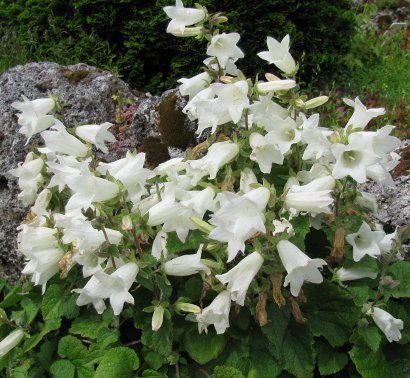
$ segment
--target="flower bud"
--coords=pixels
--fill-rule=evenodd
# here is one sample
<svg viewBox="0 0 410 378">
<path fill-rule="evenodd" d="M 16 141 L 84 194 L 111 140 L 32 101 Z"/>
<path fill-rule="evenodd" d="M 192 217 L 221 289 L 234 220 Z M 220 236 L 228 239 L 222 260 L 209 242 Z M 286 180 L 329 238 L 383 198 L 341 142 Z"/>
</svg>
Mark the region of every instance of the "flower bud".
<svg viewBox="0 0 410 378">
<path fill-rule="evenodd" d="M 306 106 L 306 103 L 300 98 L 299 98 L 295 100 L 295 105 L 300 108 L 302 108 Z"/>
<path fill-rule="evenodd" d="M 287 80 L 278 80 L 266 82 L 261 82 L 256 85 L 258 91 L 262 94 L 274 91 L 287 90 L 288 90 L 295 87 L 296 86 L 296 82 L 295 81 L 290 79 L 285 79 Z"/>
<path fill-rule="evenodd" d="M 312 109 L 320 106 L 324 104 L 328 101 L 329 97 L 327 96 L 319 96 L 310 100 L 306 101 L 305 105 L 305 109 Z"/>
<path fill-rule="evenodd" d="M 228 21 L 228 18 L 225 16 L 218 16 L 216 19 L 216 24 L 220 24 Z"/>
<path fill-rule="evenodd" d="M 158 331 L 161 327 L 163 322 L 164 308 L 161 306 L 157 306 L 156 308 L 155 306 L 154 312 L 152 318 L 152 331 Z"/>
<path fill-rule="evenodd" d="M 265 73 L 265 78 L 269 81 L 277 81 L 281 79 L 275 75 L 271 73 Z"/>
<path fill-rule="evenodd" d="M 175 306 L 176 311 L 178 312 L 180 311 L 187 312 L 195 314 L 197 314 L 201 313 L 201 308 L 198 306 L 190 303 L 182 302 L 177 302 Z"/>
<path fill-rule="evenodd" d="M 52 197 L 52 192 L 48 189 L 43 189 L 39 194 L 34 204 L 30 210 L 38 216 L 40 216 L 46 213 L 46 209 L 49 204 Z"/>
<path fill-rule="evenodd" d="M 215 228 L 208 223 L 199 218 L 195 217 L 191 217 L 190 220 L 196 225 L 198 229 L 208 234 Z"/>
<path fill-rule="evenodd" d="M 130 216 L 128 215 L 126 215 L 122 217 L 121 226 L 122 229 L 127 231 L 132 230 L 133 226 L 132 220 Z"/>
<path fill-rule="evenodd" d="M 177 37 L 189 37 L 202 35 L 203 31 L 203 28 L 201 27 L 185 27 L 183 31 L 182 32 L 178 31 L 175 31 L 171 33 L 173 35 Z"/>
<path fill-rule="evenodd" d="M 24 333 L 22 329 L 17 329 L 13 331 L 6 337 L 0 342 L 0 358 L 7 354 L 9 351 L 19 344 L 22 339 L 23 339 Z"/>
</svg>

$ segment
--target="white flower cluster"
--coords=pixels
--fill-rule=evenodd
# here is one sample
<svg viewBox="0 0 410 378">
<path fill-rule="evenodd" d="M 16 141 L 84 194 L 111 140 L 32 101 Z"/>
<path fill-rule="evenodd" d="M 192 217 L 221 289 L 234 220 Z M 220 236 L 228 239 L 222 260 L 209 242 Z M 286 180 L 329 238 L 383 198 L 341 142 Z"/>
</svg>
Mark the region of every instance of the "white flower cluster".
<svg viewBox="0 0 410 378">
<path fill-rule="evenodd" d="M 105 310 L 107 298 L 117 316 L 126 303 L 135 303 L 129 289 L 138 279 L 144 252 L 140 245 L 144 227 L 152 231 L 151 254 L 157 261 L 157 269 L 169 276 L 187 276 L 198 274 L 218 291 L 214 300 L 203 310 L 191 304 L 178 304 L 197 323 L 200 332 L 213 324 L 217 333 L 224 333 L 228 326 L 231 302 L 244 307 L 249 289 L 270 254 L 277 254 L 287 275 L 283 283 L 296 298 L 305 282 L 323 283 L 322 267 L 328 264 L 322 259 L 309 257 L 289 240 L 295 235 L 291 220 L 306 214 L 310 217 L 312 226 L 319 227 L 325 216 L 335 212 L 337 197 L 350 181 L 363 183 L 369 178 L 384 186 L 394 184 L 389 172 L 398 163 L 397 156 L 392 152 L 401 142 L 390 134 L 394 126 L 386 126 L 376 132 L 363 130 L 371 119 L 384 113 L 384 109 L 368 109 L 357 99 L 344 101 L 355 109 L 347 124 L 340 128 L 319 127 L 319 114 L 307 117 L 303 112 L 327 101 L 325 95 L 308 101 L 299 96 L 294 78 L 298 66 L 289 51 L 290 39 L 288 35 L 280 42 L 268 36 L 268 50 L 257 54 L 284 73 L 285 80 L 266 73 L 266 82 L 254 82 L 245 78 L 234 63 L 245 56 L 237 45 L 240 37 L 237 33 L 210 35 L 204 74 L 181 79 L 180 93 L 190 98 L 183 111 L 198 124 L 198 135 L 210 128 L 212 135 L 205 147 L 206 153 L 199 159 L 172 159 L 151 170 L 144 168 L 145 154 L 128 152 L 126 157 L 110 163 L 95 162 L 90 144 L 105 152 L 109 151 L 105 143 L 116 140 L 108 130 L 111 124 L 83 125 L 71 131 L 49 113 L 54 105 L 47 99 L 13 103 L 14 107 L 22 112 L 19 116 L 20 131 L 29 138 L 40 131 L 45 146 L 38 149 L 39 154 L 29 154 L 25 162 L 10 173 L 19 178 L 20 197 L 25 205 L 32 205 L 33 221 L 20 227 L 19 248 L 28 261 L 23 273 L 32 275 L 32 282 L 44 286 L 59 271 L 64 275 L 76 264 L 82 266 L 83 276 L 90 277 L 85 287 L 76 289 L 78 306 L 92 304 L 99 314 Z M 390 252 L 396 236 L 373 230 L 366 222 L 358 231 L 346 236 L 346 240 L 353 248 L 353 259 L 357 262 L 367 255 L 374 258 Z M 167 31 L 178 36 L 197 36 L 207 33 L 203 23 L 209 18 L 205 8 L 189 9 L 177 0 L 176 5 L 163 8 L 171 19 Z M 197 246 L 197 252 L 175 255 L 168 251 L 169 234 L 175 232 L 180 242 L 185 243 L 193 230 L 200 230 L 207 242 Z M 287 181 L 280 196 L 276 196 L 276 188 L 269 182 L 277 167 L 290 166 L 290 162 L 299 169 Z M 378 276 L 376 272 L 340 268 L 336 274 L 340 281 Z M 261 235 L 275 242 L 276 248 L 261 249 L 252 241 Z M 153 330 L 161 328 L 164 308 L 155 304 Z M 365 192 L 357 200 L 368 207 L 374 207 L 374 200 Z M 111 203 L 120 207 L 116 214 L 105 214 L 102 206 Z M 389 341 L 401 338 L 390 329 L 400 324 L 393 321 L 387 327 Z M 375 309 L 373 319 L 383 331 L 384 317 Z M 61 200 L 50 211 L 51 192 Z M 120 251 L 116 256 L 103 252 L 110 247 Z M 221 275 L 222 267 L 235 261 L 235 265 Z M 122 248 L 130 239 L 134 249 Z M 202 258 L 205 252 L 215 260 Z M 41 185 L 46 188 L 38 195 Z M 237 161 L 246 159 L 241 166 Z M 245 256 L 238 262 L 238 255 Z"/>
</svg>

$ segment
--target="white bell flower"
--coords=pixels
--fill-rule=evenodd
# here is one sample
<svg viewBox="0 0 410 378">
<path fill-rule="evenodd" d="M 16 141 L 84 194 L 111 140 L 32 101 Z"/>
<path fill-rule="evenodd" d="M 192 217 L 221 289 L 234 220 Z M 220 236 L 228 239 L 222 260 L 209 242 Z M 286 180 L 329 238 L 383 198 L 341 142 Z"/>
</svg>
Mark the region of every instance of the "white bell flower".
<svg viewBox="0 0 410 378">
<path fill-rule="evenodd" d="M 273 163 L 281 165 L 283 164 L 284 156 L 277 145 L 270 142 L 267 137 L 262 135 L 258 133 L 252 133 L 250 136 L 249 141 L 252 151 L 250 159 L 257 162 L 262 173 L 270 173 Z"/>
<path fill-rule="evenodd" d="M 302 130 L 301 139 L 303 143 L 308 144 L 303 154 L 302 159 L 305 160 L 310 160 L 317 161 L 322 157 L 326 157 L 331 155 L 330 146 L 331 148 L 331 143 L 327 138 L 327 134 L 326 130 L 323 130 L 318 126 L 319 122 L 319 115 L 314 113 L 311 117 L 307 118 L 303 116 L 304 121 L 302 125 Z"/>
<path fill-rule="evenodd" d="M 379 108 L 367 109 L 360 100 L 357 96 L 354 101 L 350 99 L 344 98 L 343 101 L 349 106 L 354 107 L 354 113 L 348 121 L 346 127 L 351 125 L 356 128 L 364 129 L 367 125 L 370 120 L 381 115 L 385 114 L 385 108 Z"/>
<path fill-rule="evenodd" d="M 143 195 L 148 194 L 146 187 L 147 180 L 155 176 L 154 172 L 148 169 L 144 168 L 145 157 L 145 153 L 139 153 L 135 155 L 128 151 L 125 158 L 120 159 L 110 163 L 99 163 L 98 171 L 104 174 L 108 171 L 113 177 L 122 183 L 127 191 L 129 200 L 136 204 L 138 203 Z"/>
<path fill-rule="evenodd" d="M 31 212 L 33 212 L 38 217 L 49 214 L 48 213 L 47 208 L 51 200 L 52 196 L 52 192 L 48 189 L 43 189 L 38 195 L 34 204 L 31 208 Z"/>
<path fill-rule="evenodd" d="M 237 76 L 238 72 L 238 69 L 235 63 L 237 59 L 233 60 L 233 57 L 232 59 L 228 59 L 228 60 L 223 70 L 224 74 L 227 75 Z M 212 56 L 207 58 L 203 61 L 204 65 L 217 72 L 218 72 L 219 69 L 217 60 L 213 57 Z"/>
<path fill-rule="evenodd" d="M 286 288 L 290 283 L 290 291 L 293 296 L 297 296 L 299 293 L 304 281 L 318 284 L 323 282 L 323 278 L 318 269 L 327 264 L 324 260 L 319 258 L 311 259 L 292 243 L 286 240 L 281 240 L 277 246 L 280 258 L 288 274 L 285 278 L 284 285 Z"/>
<path fill-rule="evenodd" d="M 8 173 L 18 178 L 18 185 L 21 191 L 18 195 L 18 197 L 22 202 L 24 206 L 27 206 L 33 204 L 37 196 L 37 192 L 41 184 L 44 180 L 43 176 L 41 172 L 44 166 L 44 161 L 39 158 L 35 158 L 33 153 L 31 151 L 26 157 L 24 163 L 19 163 L 18 167 L 14 169 L 9 170 Z"/>
<path fill-rule="evenodd" d="M 324 161 L 322 159 L 322 163 L 314 163 L 309 171 L 303 170 L 298 172 L 296 178 L 301 182 L 305 184 L 306 184 L 316 179 L 324 176 L 328 176 L 331 172 L 331 171 Z"/>
<path fill-rule="evenodd" d="M 396 243 L 400 244 L 400 239 L 398 233 L 399 227 L 396 227 L 396 230 L 392 233 L 385 235 L 381 241 L 379 242 L 379 246 L 382 253 L 390 253 L 395 242 Z"/>
<path fill-rule="evenodd" d="M 217 295 L 210 305 L 203 309 L 201 313 L 195 316 L 194 318 L 198 323 L 198 330 L 201 334 L 204 329 L 207 334 L 207 326 L 214 325 L 217 334 L 223 334 L 229 326 L 229 314 L 231 306 L 231 296 L 229 290 L 224 290 Z"/>
<path fill-rule="evenodd" d="M 353 248 L 353 258 L 355 262 L 360 261 L 366 254 L 372 257 L 376 257 L 380 255 L 381 251 L 379 246 L 379 242 L 384 238 L 385 234 L 383 231 L 372 231 L 369 225 L 365 222 L 363 222 L 358 232 L 347 235 L 345 239 Z"/>
<path fill-rule="evenodd" d="M 244 306 L 245 297 L 250 284 L 253 279 L 258 272 L 262 265 L 264 260 L 262 256 L 257 252 L 253 252 L 244 258 L 233 268 L 226 273 L 214 276 L 223 284 L 227 284 L 227 290 L 230 292 L 232 301 L 235 301 L 239 305 Z"/>
<path fill-rule="evenodd" d="M 280 220 L 273 220 L 272 223 L 275 228 L 276 229 L 272 232 L 272 236 L 282 233 L 286 231 L 289 236 L 294 236 L 295 234 L 292 224 L 286 219 L 282 217 Z"/>
<path fill-rule="evenodd" d="M 269 93 L 268 95 L 259 97 L 259 101 L 254 101 L 252 105 L 249 106 L 250 111 L 249 113 L 252 117 L 254 123 L 268 131 L 271 131 L 276 123 L 278 122 L 278 118 L 283 120 L 287 118 L 289 114 L 287 109 L 283 108 L 272 100 L 273 93 Z"/>
<path fill-rule="evenodd" d="M 209 86 L 212 80 L 211 76 L 206 72 L 197 75 L 193 77 L 188 79 L 184 78 L 179 79 L 178 82 L 183 83 L 179 86 L 179 90 L 182 96 L 189 96 L 189 100 L 191 100 L 200 92 Z"/>
<path fill-rule="evenodd" d="M 290 38 L 288 33 L 280 43 L 275 39 L 268 36 L 267 39 L 268 51 L 264 51 L 257 54 L 261 59 L 268 61 L 269 64 L 273 64 L 277 66 L 280 70 L 288 74 L 292 74 L 296 68 L 296 64 L 293 58 L 289 52 L 289 48 Z"/>
<path fill-rule="evenodd" d="M 164 265 L 164 270 L 167 275 L 176 276 L 187 276 L 199 273 L 201 271 L 205 272 L 209 276 L 211 273 L 210 269 L 206 265 L 201 262 L 201 257 L 203 245 L 202 243 L 198 249 L 197 253 L 189 255 L 184 255 L 180 256 L 168 261 Z"/>
<path fill-rule="evenodd" d="M 336 143 L 331 146 L 331 150 L 336 160 L 333 168 L 332 175 L 337 179 L 343 178 L 349 175 L 359 183 L 363 183 L 367 180 L 366 168 L 377 162 L 379 159 L 375 153 L 365 137 L 359 133 L 354 133 L 349 136 L 349 144 L 347 145 Z"/>
<path fill-rule="evenodd" d="M 75 133 L 83 140 L 90 143 L 95 145 L 99 149 L 105 153 L 108 153 L 108 149 L 104 142 L 115 142 L 116 140 L 115 136 L 107 130 L 114 125 L 108 122 L 98 125 L 94 124 L 88 125 L 83 125 L 76 128 Z"/>
<path fill-rule="evenodd" d="M 56 120 L 55 124 L 52 126 L 51 130 L 42 132 L 41 135 L 45 142 L 45 148 L 39 148 L 38 150 L 43 153 L 47 153 L 51 152 L 63 154 L 70 155 L 74 157 L 85 157 L 88 152 L 88 147 L 84 144 L 78 139 L 67 132 L 65 126 L 61 122 Z"/>
<path fill-rule="evenodd" d="M 171 20 L 168 25 L 166 32 L 169 33 L 176 33 L 183 34 L 186 26 L 190 26 L 203 20 L 206 16 L 204 11 L 200 9 L 192 8 L 185 8 L 181 0 L 176 0 L 175 6 L 167 6 L 163 8 L 164 11 Z"/>
<path fill-rule="evenodd" d="M 167 258 L 168 252 L 166 247 L 167 241 L 167 233 L 162 230 L 161 230 L 157 232 L 157 233 L 152 244 L 151 254 L 154 257 L 158 260 L 160 260 L 162 255 L 166 259 Z"/>
<path fill-rule="evenodd" d="M 359 195 L 355 198 L 354 203 L 358 205 L 368 209 L 372 211 L 377 218 L 378 215 L 378 207 L 376 195 L 375 195 L 371 193 L 363 192 L 359 192 Z"/>
<path fill-rule="evenodd" d="M 193 183 L 196 184 L 202 177 L 207 176 L 211 179 L 215 179 L 216 176 L 220 168 L 232 161 L 239 153 L 239 148 L 236 143 L 229 141 L 225 141 L 212 144 L 209 148 L 207 154 L 203 158 L 196 160 L 188 160 L 188 173 L 193 179 Z"/>
<path fill-rule="evenodd" d="M 48 187 L 48 188 L 56 187 L 57 185 L 60 193 L 67 185 L 67 178 L 70 176 L 76 176 L 81 175 L 82 162 L 78 161 L 75 157 L 67 155 L 56 155 L 57 161 L 51 161 L 47 162 L 48 169 L 52 174 Z M 91 162 L 91 158 L 84 160 L 88 163 Z"/>
<path fill-rule="evenodd" d="M 333 177 L 328 175 L 316 179 L 305 185 L 289 185 L 292 180 L 288 181 L 287 185 L 288 189 L 284 201 L 284 205 L 285 209 L 293 209 L 297 211 L 308 212 L 313 214 L 330 213 L 331 211 L 329 207 L 334 201 L 331 195 L 331 193 L 335 186 L 335 181 Z"/>
<path fill-rule="evenodd" d="M 288 90 L 293 88 L 297 85 L 295 81 L 291 79 L 286 79 L 282 80 L 276 80 L 265 82 L 258 82 L 256 85 L 257 90 L 262 94 L 266 94 L 269 92 Z"/>
<path fill-rule="evenodd" d="M 253 189 L 252 184 L 254 184 L 258 183 L 255 173 L 249 168 L 245 168 L 243 169 L 245 170 L 241 171 L 240 182 L 240 193 L 241 193 L 245 194 Z"/>
<path fill-rule="evenodd" d="M 98 314 L 102 314 L 106 308 L 104 301 L 106 297 L 108 289 L 103 282 L 99 280 L 94 274 L 82 289 L 75 289 L 71 291 L 80 294 L 76 301 L 77 306 L 81 306 L 86 305 L 91 303 L 94 307 Z"/>
<path fill-rule="evenodd" d="M 300 142 L 301 138 L 301 132 L 298 130 L 296 122 L 292 118 L 288 117 L 284 120 L 281 120 L 277 122 L 272 130 L 266 134 L 265 139 L 272 144 L 276 144 L 281 153 L 284 154 L 288 152 L 293 144 Z"/>
<path fill-rule="evenodd" d="M 379 273 L 368 270 L 362 269 L 353 269 L 355 268 L 348 269 L 341 267 L 343 268 L 338 269 L 335 275 L 339 281 L 343 282 L 365 278 L 368 278 L 375 279 Z"/>
<path fill-rule="evenodd" d="M 368 178 L 373 180 L 382 187 L 385 188 L 387 187 L 394 188 L 396 185 L 388 169 L 385 168 L 382 164 L 378 163 L 376 164 L 370 165 L 366 167 L 366 175 Z"/>
<path fill-rule="evenodd" d="M 218 124 L 229 122 L 230 120 L 234 123 L 237 124 L 242 116 L 243 110 L 249 107 L 248 88 L 248 83 L 243 80 L 228 84 L 217 83 L 211 84 L 214 93 L 218 96 L 214 104 L 214 111 L 218 114 L 228 113 L 230 119 L 226 120 L 225 117 L 222 117 L 223 121 L 218 121 Z"/>
<path fill-rule="evenodd" d="M 381 158 L 400 147 L 401 143 L 400 139 L 396 137 L 391 136 L 390 134 L 395 127 L 391 125 L 387 125 L 374 132 L 368 131 L 360 132 L 360 134 L 367 138 L 370 142 L 375 153 Z"/>
<path fill-rule="evenodd" d="M 215 98 L 215 94 L 211 86 L 202 90 L 195 95 L 187 104 L 182 110 L 183 113 L 186 114 L 191 121 L 198 119 L 198 108 L 207 107 L 212 107 L 213 101 L 209 101 Z M 197 131 L 198 135 L 200 133 Z M 212 121 L 211 124 L 212 126 Z"/>
<path fill-rule="evenodd" d="M 1 340 L 0 345 L 0 358 L 4 356 L 11 350 L 18 345 L 23 338 L 24 336 L 24 332 L 23 330 L 19 328 L 20 329 L 16 329 L 3 339 Z"/>
<path fill-rule="evenodd" d="M 18 131 L 28 138 L 27 143 L 32 136 L 47 129 L 54 124 L 56 120 L 53 116 L 47 114 L 54 108 L 55 104 L 54 100 L 47 98 L 38 99 L 31 101 L 23 95 L 23 102 L 14 102 L 10 105 L 21 112 L 18 118 L 18 123 L 21 127 Z"/>
<path fill-rule="evenodd" d="M 374 307 L 371 315 L 375 323 L 379 328 L 385 335 L 387 339 L 390 343 L 394 341 L 398 342 L 402 336 L 400 330 L 403 330 L 404 324 L 402 320 L 394 318 L 391 314 L 377 307 Z"/>
<path fill-rule="evenodd" d="M 216 57 L 221 68 L 225 68 L 230 60 L 234 62 L 238 59 L 244 57 L 244 54 L 236 44 L 239 42 L 240 36 L 238 33 L 221 33 L 213 36 L 207 50 L 207 55 L 211 56 Z"/>
<path fill-rule="evenodd" d="M 228 243 L 228 262 L 232 261 L 236 256 L 239 251 L 245 252 L 245 241 L 258 232 L 266 233 L 265 223 L 265 218 L 263 213 L 270 197 L 270 193 L 268 189 L 263 187 L 252 190 L 241 196 L 230 192 L 222 192 L 216 197 L 220 204 L 220 209 L 211 216 L 209 223 L 216 227 L 209 233 L 209 238 L 215 240 Z"/>
</svg>

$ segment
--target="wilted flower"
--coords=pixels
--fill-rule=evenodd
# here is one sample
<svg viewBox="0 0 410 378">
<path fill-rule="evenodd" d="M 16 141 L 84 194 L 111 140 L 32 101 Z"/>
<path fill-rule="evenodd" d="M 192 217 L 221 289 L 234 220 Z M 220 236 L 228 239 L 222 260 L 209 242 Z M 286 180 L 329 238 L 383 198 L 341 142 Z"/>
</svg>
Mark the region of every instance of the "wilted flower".
<svg viewBox="0 0 410 378">
<path fill-rule="evenodd" d="M 255 275 L 257 274 L 263 263 L 263 257 L 258 252 L 254 252 L 241 260 L 236 266 L 226 273 L 214 276 L 224 284 L 228 284 L 227 289 L 231 295 L 231 299 L 239 305 L 243 306 L 248 288 Z"/>
<path fill-rule="evenodd" d="M 323 282 L 323 278 L 318 269 L 327 264 L 324 260 L 319 258 L 311 259 L 292 243 L 286 240 L 282 240 L 278 243 L 277 247 L 280 258 L 288 274 L 285 278 L 284 285 L 286 288 L 290 283 L 290 291 L 293 296 L 297 296 L 299 293 L 304 281 L 318 284 Z"/>
<path fill-rule="evenodd" d="M 394 318 L 391 314 L 375 306 L 371 315 L 375 323 L 385 335 L 390 344 L 393 340 L 397 342 L 402 338 L 400 330 L 402 330 L 404 325 L 402 320 Z"/>
</svg>

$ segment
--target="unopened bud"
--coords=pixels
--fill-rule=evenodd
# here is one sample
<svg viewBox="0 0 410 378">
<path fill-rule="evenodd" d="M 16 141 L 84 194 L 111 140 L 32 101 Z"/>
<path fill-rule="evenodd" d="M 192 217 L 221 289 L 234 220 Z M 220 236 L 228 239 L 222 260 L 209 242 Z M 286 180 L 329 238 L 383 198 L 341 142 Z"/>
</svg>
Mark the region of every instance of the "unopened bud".
<svg viewBox="0 0 410 378">
<path fill-rule="evenodd" d="M 152 317 L 152 331 L 158 331 L 161 327 L 163 322 L 164 308 L 161 306 L 156 306 Z"/>
<path fill-rule="evenodd" d="M 380 280 L 381 285 L 388 288 L 393 289 L 399 286 L 401 281 L 395 280 L 390 276 L 382 276 Z"/>
<path fill-rule="evenodd" d="M 218 16 L 216 19 L 216 23 L 219 24 L 223 23 L 228 21 L 228 18 L 225 16 Z"/>
<path fill-rule="evenodd" d="M 185 27 L 182 33 L 175 31 L 170 34 L 172 34 L 177 37 L 187 37 L 198 36 L 203 34 L 203 28 L 201 27 Z"/>
<path fill-rule="evenodd" d="M 43 215 L 46 211 L 46 209 L 48 206 L 52 197 L 52 192 L 48 189 L 43 189 L 39 194 L 34 204 L 30 210 L 38 216 L 39 216 Z"/>
<path fill-rule="evenodd" d="M 4 356 L 12 349 L 20 343 L 24 336 L 24 333 L 22 329 L 17 329 L 13 331 L 6 337 L 0 342 L 0 358 Z"/>
<path fill-rule="evenodd" d="M 199 218 L 195 217 L 191 217 L 190 220 L 196 225 L 198 229 L 208 234 L 214 229 L 213 226 Z"/>
<path fill-rule="evenodd" d="M 340 137 L 338 133 L 336 132 L 331 133 L 333 134 L 330 134 L 329 140 L 330 138 L 331 143 L 340 143 Z"/>
<path fill-rule="evenodd" d="M 122 229 L 127 231 L 132 230 L 133 226 L 132 220 L 130 216 L 131 215 L 126 215 L 122 217 L 121 226 Z"/>
<path fill-rule="evenodd" d="M 311 109 L 315 108 L 324 104 L 328 101 L 329 97 L 327 96 L 319 96 L 310 100 L 306 101 L 305 105 L 305 109 Z"/>
<path fill-rule="evenodd" d="M 300 108 L 304 108 L 305 106 L 305 102 L 301 99 L 299 98 L 295 100 L 295 105 Z"/>
<path fill-rule="evenodd" d="M 276 81 L 281 79 L 275 75 L 271 73 L 265 73 L 265 78 L 269 81 Z"/>
<path fill-rule="evenodd" d="M 182 302 L 178 302 L 175 306 L 175 308 L 177 312 L 181 311 L 190 313 L 197 314 L 201 313 L 201 308 L 198 306 L 190 303 Z"/>
<path fill-rule="evenodd" d="M 218 79 L 222 82 L 225 83 L 231 83 L 234 78 L 230 76 L 226 76 L 228 75 L 224 76 L 222 76 Z"/>
</svg>

